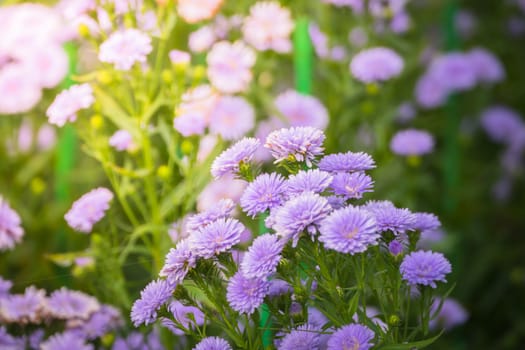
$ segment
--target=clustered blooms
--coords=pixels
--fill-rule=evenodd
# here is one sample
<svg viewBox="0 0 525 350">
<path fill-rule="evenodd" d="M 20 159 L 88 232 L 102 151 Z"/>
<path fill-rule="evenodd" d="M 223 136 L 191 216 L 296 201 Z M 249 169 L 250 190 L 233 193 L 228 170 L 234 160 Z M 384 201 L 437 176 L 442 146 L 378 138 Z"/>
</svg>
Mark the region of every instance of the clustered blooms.
<svg viewBox="0 0 525 350">
<path fill-rule="evenodd" d="M 113 194 L 110 190 L 101 187 L 93 190 L 85 194 L 75 202 L 73 204 L 71 208 L 65 215 L 65 219 L 70 227 L 80 232 L 89 233 L 92 231 L 94 225 L 104 217 L 105 213 L 109 208 L 109 203 L 113 198 Z"/>
<path fill-rule="evenodd" d="M 96 299 L 81 292 L 63 288 L 54 292 L 50 296 L 46 296 L 46 292 L 33 286 L 27 287 L 22 294 L 9 293 L 11 283 L 0 278 L 0 320 L 2 324 L 11 326 L 16 325 L 24 327 L 31 327 L 32 332 L 26 336 L 10 336 L 2 326 L 0 330 L 0 346 L 7 346 L 11 349 L 23 349 L 27 348 L 36 349 L 62 350 L 71 349 L 94 349 L 88 342 L 96 340 L 115 330 L 123 325 L 123 321 L 118 310 L 111 306 L 99 303 Z M 51 329 L 63 331 L 49 335 L 45 340 L 45 331 Z M 64 325 L 61 329 L 59 325 Z"/>
<path fill-rule="evenodd" d="M 13 249 L 15 245 L 20 242 L 24 234 L 24 230 L 21 226 L 21 220 L 19 215 L 12 209 L 4 198 L 0 194 L 0 251 L 9 250 Z"/>
<path fill-rule="evenodd" d="M 100 46 L 98 58 L 102 62 L 114 64 L 116 70 L 129 71 L 135 63 L 146 64 L 147 56 L 152 50 L 151 38 L 146 34 L 136 29 L 126 29 L 113 32 Z"/>
<path fill-rule="evenodd" d="M 372 179 L 364 172 L 375 167 L 375 161 L 367 154 L 349 152 L 323 156 L 324 133 L 312 127 L 295 127 L 276 131 L 268 136 L 265 145 L 272 150 L 279 166 L 288 171 L 288 176 L 274 172 L 254 175 L 251 160 L 261 145 L 257 140 L 246 138 L 236 143 L 217 157 L 212 168 L 213 176 L 233 176 L 250 181 L 239 201 L 222 200 L 206 211 L 187 217 L 185 227 L 188 235 L 169 251 L 158 279 L 147 285 L 133 306 L 131 314 L 133 323 L 137 326 L 154 322 L 165 307 L 174 318 L 162 316 L 160 320 L 162 325 L 177 334 L 211 321 L 206 316 L 209 309 L 198 301 L 192 302 L 186 297 L 178 299 L 185 281 L 189 280 L 207 293 L 224 293 L 213 298 L 228 304 L 220 306 L 220 313 L 233 320 L 238 314 L 255 315 L 263 303 L 285 296 L 291 297 L 290 314 L 300 314 L 301 306 L 296 300 L 300 296 L 291 284 L 296 277 L 285 274 L 296 255 L 309 246 L 322 276 L 327 276 L 321 261 L 332 253 L 343 259 L 371 257 L 375 254 L 387 254 L 396 268 L 395 273 L 405 281 L 404 287 L 407 291 L 413 286 L 436 288 L 452 270 L 450 264 L 442 254 L 429 251 L 413 251 L 405 255 L 405 247 L 423 232 L 434 230 L 440 226 L 439 218 L 430 213 L 413 213 L 388 201 L 370 201 L 360 205 L 348 202 L 360 198 L 372 189 Z M 374 331 L 363 323 L 363 316 L 354 315 L 354 323 L 326 325 L 330 322 L 318 309 L 308 307 L 308 323 L 296 325 L 280 332 L 275 344 L 280 349 L 291 350 L 306 346 L 318 349 L 322 341 L 328 349 L 370 349 L 381 338 L 381 333 Z M 242 237 L 248 229 L 232 216 L 237 203 L 250 218 L 259 217 L 269 231 L 255 238 L 246 250 L 242 250 Z M 230 349 L 231 345 L 224 339 L 216 337 L 203 338 L 196 349 Z M 389 328 L 371 306 L 365 315 L 383 330 Z M 313 292 L 324 282 L 320 279 L 309 281 Z M 240 327 L 252 327 L 249 323 L 238 322 Z M 186 317 L 184 313 L 191 313 L 193 317 Z"/>
</svg>

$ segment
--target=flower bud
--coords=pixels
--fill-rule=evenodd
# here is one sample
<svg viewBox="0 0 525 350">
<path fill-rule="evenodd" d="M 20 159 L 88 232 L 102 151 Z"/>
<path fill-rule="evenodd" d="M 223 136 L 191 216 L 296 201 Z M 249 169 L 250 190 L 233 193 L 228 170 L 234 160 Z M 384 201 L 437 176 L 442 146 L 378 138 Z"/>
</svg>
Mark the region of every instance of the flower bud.
<svg viewBox="0 0 525 350">
<path fill-rule="evenodd" d="M 162 179 L 167 179 L 170 177 L 171 173 L 171 172 L 170 168 L 166 165 L 161 165 L 157 170 L 157 176 Z"/>
<path fill-rule="evenodd" d="M 98 114 L 94 114 L 90 119 L 90 123 L 91 127 L 95 130 L 98 130 L 103 126 L 104 122 L 103 117 Z"/>
</svg>

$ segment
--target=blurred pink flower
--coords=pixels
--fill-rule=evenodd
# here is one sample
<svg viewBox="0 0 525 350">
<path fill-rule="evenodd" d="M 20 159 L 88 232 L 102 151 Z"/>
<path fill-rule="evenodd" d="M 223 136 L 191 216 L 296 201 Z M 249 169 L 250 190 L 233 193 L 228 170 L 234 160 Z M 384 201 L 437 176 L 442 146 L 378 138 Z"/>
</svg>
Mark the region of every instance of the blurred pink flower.
<svg viewBox="0 0 525 350">
<path fill-rule="evenodd" d="M 169 55 L 170 61 L 174 64 L 189 64 L 191 60 L 191 57 L 189 53 L 184 51 L 176 50 L 170 50 Z"/>
<path fill-rule="evenodd" d="M 243 28 L 243 35 L 246 42 L 261 51 L 269 50 L 273 50 L 280 53 L 286 53 L 291 51 L 291 45 L 290 36 L 294 28 L 294 24 L 289 9 L 281 6 L 278 2 L 272 1 L 256 2 L 251 8 L 249 16 L 245 18 Z"/>
<path fill-rule="evenodd" d="M 76 113 L 80 110 L 90 107 L 94 102 L 93 92 L 91 86 L 87 84 L 72 85 L 70 88 L 61 92 L 55 99 L 46 112 L 50 123 L 61 127 L 67 122 L 74 122 L 77 117 Z"/>
<path fill-rule="evenodd" d="M 43 124 L 38 131 L 37 136 L 37 146 L 39 150 L 44 151 L 51 149 L 56 143 L 56 137 L 57 139 L 55 128 L 52 126 L 48 124 Z"/>
<path fill-rule="evenodd" d="M 110 137 L 109 142 L 110 146 L 114 147 L 118 151 L 130 151 L 136 148 L 137 146 L 134 141 L 132 135 L 128 131 L 124 130 L 118 130 Z"/>
<path fill-rule="evenodd" d="M 98 57 L 99 57 L 100 61 L 114 64 L 116 69 L 125 71 L 130 70 L 135 63 L 147 63 L 147 56 L 152 50 L 151 39 L 148 35 L 136 29 L 126 29 L 117 31 L 111 34 L 108 39 L 101 44 Z"/>
<path fill-rule="evenodd" d="M 252 79 L 252 74 L 251 69 L 254 64 L 256 59 L 255 52 L 240 41 L 233 43 L 223 41 L 215 44 L 212 48 L 207 57 L 208 69 L 208 77 L 213 86 L 223 93 L 238 93 L 246 90 Z"/>
<path fill-rule="evenodd" d="M 204 162 L 214 149 L 217 144 L 218 140 L 218 137 L 214 135 L 206 135 L 200 139 L 199 149 L 197 155 L 197 162 L 201 163 Z"/>
<path fill-rule="evenodd" d="M 315 97 L 301 94 L 293 90 L 287 90 L 278 96 L 275 101 L 275 105 L 279 112 L 285 116 L 291 126 L 310 126 L 321 129 L 325 129 L 327 127 L 329 119 L 328 113 L 324 105 Z"/>
<path fill-rule="evenodd" d="M 195 53 L 200 53 L 209 50 L 213 44 L 217 39 L 216 35 L 213 29 L 209 24 L 200 28 L 190 34 L 188 40 L 188 46 L 190 50 Z"/>
<path fill-rule="evenodd" d="M 197 22 L 212 18 L 217 12 L 219 8 L 222 4 L 224 0 L 178 0 L 177 5 L 178 13 L 186 22 L 191 23 L 197 23 Z"/>
<path fill-rule="evenodd" d="M 177 106 L 174 121 L 174 128 L 184 136 L 188 136 L 196 134 L 203 134 L 209 122 L 210 116 L 213 110 L 217 104 L 220 96 L 208 85 L 200 85 L 184 93 L 181 98 L 181 103 Z"/>
<path fill-rule="evenodd" d="M 245 181 L 231 178 L 233 177 L 224 176 L 219 179 L 212 182 L 207 185 L 198 197 L 197 202 L 197 208 L 199 212 L 205 211 L 215 207 L 219 200 L 228 198 L 233 200 L 237 204 L 247 184 Z"/>
<path fill-rule="evenodd" d="M 220 98 L 215 108 L 212 112 L 210 118 L 210 130 L 213 134 L 217 134 L 226 140 L 235 140 L 239 139 L 251 130 L 252 130 L 255 124 L 255 113 L 253 108 L 243 97 L 230 96 L 226 96 Z"/>
<path fill-rule="evenodd" d="M 38 79 L 35 80 L 34 71 L 25 65 L 19 64 L 10 64 L 0 69 L 0 114 L 15 114 L 25 112 L 33 108 L 39 101 L 42 95 L 41 87 L 39 85 Z"/>
</svg>

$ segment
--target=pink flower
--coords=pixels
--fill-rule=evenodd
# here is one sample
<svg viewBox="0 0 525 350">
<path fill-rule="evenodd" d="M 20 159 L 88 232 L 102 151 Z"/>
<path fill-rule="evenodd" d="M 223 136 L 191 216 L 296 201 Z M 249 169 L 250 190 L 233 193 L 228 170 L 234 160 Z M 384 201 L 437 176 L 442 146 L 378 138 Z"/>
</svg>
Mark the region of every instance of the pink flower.
<svg viewBox="0 0 525 350">
<path fill-rule="evenodd" d="M 37 146 L 39 150 L 44 151 L 51 149 L 54 146 L 56 142 L 56 133 L 55 128 L 48 124 L 43 124 L 38 131 L 37 136 Z"/>
<path fill-rule="evenodd" d="M 276 97 L 275 104 L 280 113 L 282 113 L 288 120 L 291 126 L 310 126 L 321 129 L 325 129 L 329 119 L 327 110 L 321 102 L 316 97 L 300 94 L 293 90 L 289 90 Z"/>
<path fill-rule="evenodd" d="M 292 20 L 290 11 L 286 8 L 282 7 L 278 2 L 272 1 L 266 1 L 264 2 L 258 2 L 251 7 L 249 16 L 245 18 L 243 29 L 243 33 L 245 41 L 260 51 L 271 50 L 282 53 L 286 53 L 291 51 L 291 45 L 290 36 L 294 28 L 294 24 Z"/>
<path fill-rule="evenodd" d="M 217 104 L 220 96 L 208 85 L 201 85 L 184 93 L 181 98 L 181 102 L 176 109 L 176 116 L 174 120 L 174 128 L 184 136 L 199 135 L 203 134 L 209 122 L 210 116 L 213 110 Z"/>
<path fill-rule="evenodd" d="M 210 131 L 215 134 L 219 134 L 224 140 L 238 140 L 248 132 L 253 129 L 255 122 L 255 113 L 253 108 L 243 97 L 224 96 L 226 97 L 221 97 L 210 117 Z"/>
<path fill-rule="evenodd" d="M 197 161 L 198 163 L 202 163 L 209 157 L 211 153 L 215 148 L 215 145 L 216 147 L 218 141 L 218 137 L 214 135 L 206 135 L 200 139 L 199 149 L 197 155 Z"/>
<path fill-rule="evenodd" d="M 203 52 L 209 50 L 213 44 L 217 39 L 215 32 L 211 26 L 207 25 L 202 27 L 195 31 L 190 34 L 188 40 L 188 46 L 191 51 L 197 53 Z"/>
<path fill-rule="evenodd" d="M 184 114 L 177 116 L 174 120 L 174 127 L 182 136 L 187 137 L 193 135 L 203 135 L 207 125 L 207 123 L 203 116 L 199 114 Z"/>
<path fill-rule="evenodd" d="M 105 216 L 105 212 L 109 209 L 111 200 L 113 199 L 113 193 L 106 188 L 101 187 L 92 190 L 84 195 L 74 202 L 70 210 L 66 213 L 64 217 L 70 227 L 80 232 L 87 233 L 91 232 L 94 224 L 101 220 Z"/>
<path fill-rule="evenodd" d="M 132 136 L 128 131 L 124 130 L 118 130 L 113 134 L 109 140 L 109 142 L 110 146 L 114 147 L 117 151 L 130 151 L 136 148 L 137 147 L 134 141 Z"/>
<path fill-rule="evenodd" d="M 33 108 L 41 99 L 42 93 L 38 80 L 34 76 L 34 71 L 25 65 L 17 64 L 9 64 L 0 70 L 0 114 L 14 114 L 26 112 Z"/>
<path fill-rule="evenodd" d="M 49 123 L 54 124 L 60 127 L 64 125 L 67 122 L 73 122 L 76 120 L 78 111 L 89 107 L 93 104 L 94 100 L 92 89 L 89 84 L 72 85 L 69 89 L 63 91 L 58 95 L 56 97 L 54 101 L 48 109 L 46 113 L 49 119 Z"/>
<path fill-rule="evenodd" d="M 9 205 L 0 194 L 0 251 L 13 249 L 16 243 L 20 242 L 24 234 L 24 230 L 21 226 L 21 220 L 19 216 Z"/>
<path fill-rule="evenodd" d="M 208 19 L 212 18 L 216 13 L 223 2 L 223 0 L 178 0 L 177 7 L 179 15 L 188 23 L 194 23 Z"/>
<path fill-rule="evenodd" d="M 177 50 L 173 50 L 169 52 L 169 57 L 172 64 L 181 64 L 185 65 L 190 63 L 191 59 L 191 57 L 189 53 L 184 51 Z"/>
<path fill-rule="evenodd" d="M 152 51 L 151 38 L 144 33 L 136 29 L 127 29 L 117 31 L 111 34 L 108 39 L 101 44 L 98 57 L 99 57 L 100 61 L 114 64 L 116 69 L 125 71 L 130 70 L 135 63 L 146 63 L 148 54 Z"/>
<path fill-rule="evenodd" d="M 240 41 L 233 43 L 222 41 L 213 46 L 207 57 L 208 69 L 207 73 L 210 81 L 219 91 L 226 93 L 235 93 L 245 91 L 252 79 L 252 74 L 251 69 L 254 64 L 256 59 L 255 52 Z"/>
<path fill-rule="evenodd" d="M 197 202 L 197 208 L 199 212 L 206 211 L 216 206 L 219 200 L 228 198 L 238 203 L 243 192 L 246 187 L 247 183 L 242 180 L 233 179 L 232 177 L 224 176 L 219 179 L 212 182 L 207 185 L 198 197 Z"/>
</svg>

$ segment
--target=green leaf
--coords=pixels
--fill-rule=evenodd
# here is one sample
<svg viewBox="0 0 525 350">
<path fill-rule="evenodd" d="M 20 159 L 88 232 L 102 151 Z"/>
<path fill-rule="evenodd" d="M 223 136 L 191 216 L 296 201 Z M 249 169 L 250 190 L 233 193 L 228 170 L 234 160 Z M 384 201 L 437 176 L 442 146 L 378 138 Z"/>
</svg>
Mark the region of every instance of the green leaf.
<svg viewBox="0 0 525 350">
<path fill-rule="evenodd" d="M 432 344 L 433 343 L 442 335 L 443 331 L 440 332 L 440 333 L 435 336 L 431 338 L 419 341 L 401 344 L 396 344 L 388 345 L 378 348 L 378 350 L 405 350 L 418 349 L 422 349 Z"/>
</svg>

